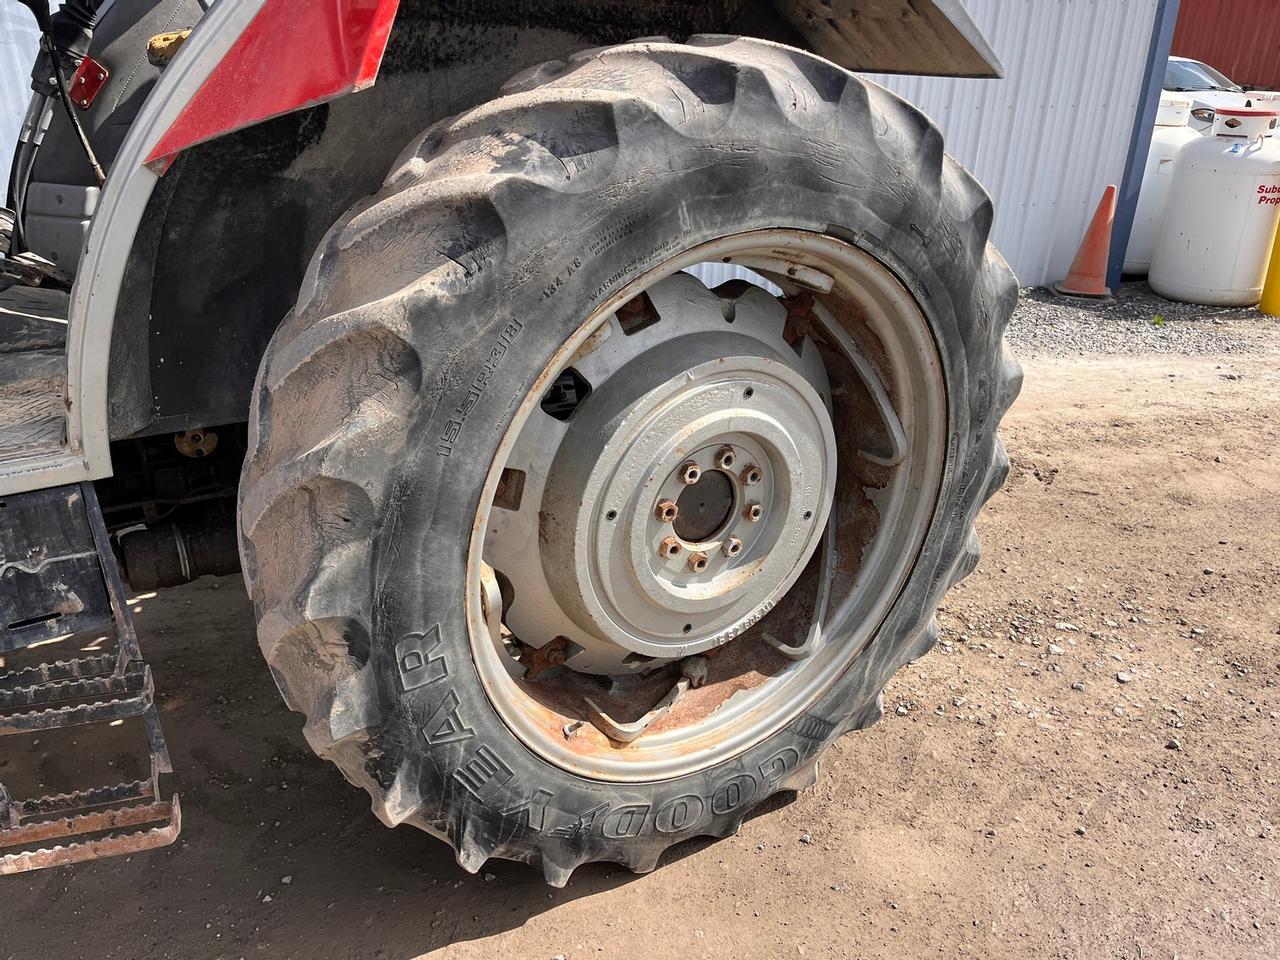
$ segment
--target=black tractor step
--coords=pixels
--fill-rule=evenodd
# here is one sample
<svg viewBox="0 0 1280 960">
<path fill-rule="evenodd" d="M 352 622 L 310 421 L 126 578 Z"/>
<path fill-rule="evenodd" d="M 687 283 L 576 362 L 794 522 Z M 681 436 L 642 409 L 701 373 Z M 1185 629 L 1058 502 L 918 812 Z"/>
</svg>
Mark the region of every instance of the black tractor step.
<svg viewBox="0 0 1280 960">
<path fill-rule="evenodd" d="M 33 666 L 0 674 L 0 691 L 87 677 L 94 677 L 109 673 L 115 668 L 118 661 L 118 655 L 109 653 L 68 661 L 57 661 Z"/>
<path fill-rule="evenodd" d="M 7 693 L 0 693 L 0 736 L 22 733 L 32 733 L 78 725 L 110 721 L 142 716 L 154 707 L 154 689 L 149 667 L 131 664 L 125 674 L 21 688 Z M 18 697 L 18 705 L 29 706 L 66 700 L 83 698 L 87 701 L 21 712 L 10 712 L 3 700 L 7 697 Z M 69 687 L 84 688 L 77 696 L 67 697 Z"/>
<path fill-rule="evenodd" d="M 142 657 L 113 552 L 92 484 L 79 484 L 5 497 L 0 522 L 0 653 L 11 654 L 45 644 L 92 639 L 94 648 L 114 644 L 113 650 L 79 658 L 16 666 L 0 675 L 0 738 L 138 718 L 143 721 L 150 759 L 150 776 L 146 779 L 27 799 L 17 799 L 0 783 L 0 875 L 151 849 L 174 842 L 180 829 L 181 813 L 177 796 L 161 798 L 159 779 L 173 770 L 155 704 L 153 675 Z"/>
<path fill-rule="evenodd" d="M 102 674 L 62 680 L 54 680 L 28 685 L 0 688 L 0 723 L 4 723 L 4 714 L 21 707 L 29 707 L 90 698 L 116 698 L 141 693 L 148 684 L 147 670 L 143 665 L 127 664 L 122 672 L 107 671 Z"/>
<path fill-rule="evenodd" d="M 177 795 L 166 801 L 157 798 L 156 791 L 160 770 L 154 767 L 150 779 L 94 788 L 79 792 L 17 801 L 11 799 L 0 784 L 0 876 L 115 855 L 132 853 L 173 843 L 181 829 L 181 809 Z"/>
</svg>

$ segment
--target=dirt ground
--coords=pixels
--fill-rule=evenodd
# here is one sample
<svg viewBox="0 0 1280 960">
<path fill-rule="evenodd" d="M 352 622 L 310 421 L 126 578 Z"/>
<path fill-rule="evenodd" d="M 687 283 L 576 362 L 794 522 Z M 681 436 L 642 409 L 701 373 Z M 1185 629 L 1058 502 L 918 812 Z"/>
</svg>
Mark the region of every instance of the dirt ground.
<svg viewBox="0 0 1280 960">
<path fill-rule="evenodd" d="M 608 864 L 582 868 L 560 892 L 523 866 L 493 862 L 475 878 L 462 872 L 445 846 L 408 828 L 388 832 L 333 768 L 308 754 L 297 717 L 282 707 L 256 649 L 248 606 L 238 579 L 209 580 L 138 602 L 137 625 L 156 676 L 186 818 L 182 838 L 170 849 L 0 881 L 0 958 L 484 958 L 843 957 L 860 958 L 1273 958 L 1280 954 L 1280 458 L 1280 338 L 1257 321 L 1240 324 L 1240 335 L 1267 343 L 1244 355 L 1030 358 L 1025 392 L 1003 429 L 1015 468 L 980 524 L 985 561 L 944 605 L 942 645 L 891 682 L 882 724 L 838 743 L 824 762 L 816 789 L 770 804 L 730 840 L 687 843 L 643 878 Z M 0 776 L 10 780 L 30 757 L 0 757 Z"/>
</svg>

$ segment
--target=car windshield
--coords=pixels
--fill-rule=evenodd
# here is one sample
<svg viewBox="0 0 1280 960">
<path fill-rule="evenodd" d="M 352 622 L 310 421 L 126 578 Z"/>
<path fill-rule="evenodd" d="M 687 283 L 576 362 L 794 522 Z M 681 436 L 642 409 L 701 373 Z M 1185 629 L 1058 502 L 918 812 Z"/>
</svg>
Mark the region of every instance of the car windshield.
<svg viewBox="0 0 1280 960">
<path fill-rule="evenodd" d="M 1207 65 L 1196 61 L 1180 61 L 1170 60 L 1167 65 L 1164 84 L 1164 89 L 1181 92 L 1190 92 L 1208 90 L 1220 90 L 1234 92 L 1243 92 L 1242 88 L 1218 71 Z"/>
</svg>

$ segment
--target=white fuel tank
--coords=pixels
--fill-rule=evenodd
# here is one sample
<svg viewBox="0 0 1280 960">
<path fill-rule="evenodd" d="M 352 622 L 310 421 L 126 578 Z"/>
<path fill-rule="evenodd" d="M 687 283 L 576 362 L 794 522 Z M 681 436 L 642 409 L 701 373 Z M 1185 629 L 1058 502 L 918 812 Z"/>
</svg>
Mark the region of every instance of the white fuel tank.
<svg viewBox="0 0 1280 960">
<path fill-rule="evenodd" d="M 1128 275 L 1145 276 L 1149 270 L 1159 231 L 1163 223 L 1173 178 L 1175 157 L 1184 145 L 1201 139 L 1201 134 L 1188 126 L 1193 100 L 1179 95 L 1167 94 L 1161 98 L 1124 266 L 1124 273 Z"/>
<path fill-rule="evenodd" d="M 1278 113 L 1275 109 L 1221 109 L 1217 112 L 1213 135 L 1184 145 L 1176 156 L 1165 218 L 1156 243 L 1149 274 L 1149 284 L 1159 294 L 1170 299 L 1207 305 L 1248 306 L 1259 302 L 1280 215 L 1280 142 L 1275 137 Z"/>
</svg>

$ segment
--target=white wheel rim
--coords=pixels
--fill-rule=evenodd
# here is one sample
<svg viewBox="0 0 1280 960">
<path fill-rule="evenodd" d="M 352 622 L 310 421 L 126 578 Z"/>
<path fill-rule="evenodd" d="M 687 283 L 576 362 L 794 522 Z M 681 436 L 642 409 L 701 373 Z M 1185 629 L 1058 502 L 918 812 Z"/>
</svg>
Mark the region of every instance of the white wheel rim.
<svg viewBox="0 0 1280 960">
<path fill-rule="evenodd" d="M 808 232 L 772 230 L 730 236 L 689 250 L 637 279 L 594 313 L 559 350 L 517 411 L 492 464 L 471 538 L 467 599 L 473 653 L 490 701 L 511 730 L 532 751 L 571 773 L 611 781 L 665 780 L 714 765 L 766 738 L 815 702 L 858 657 L 897 598 L 932 518 L 945 460 L 946 410 L 940 363 L 926 320 L 911 295 L 879 261 L 850 244 Z M 583 719 L 591 712 L 549 687 L 557 680 L 529 681 L 487 627 L 480 570 L 492 561 L 519 581 L 510 615 L 533 647 L 553 639 L 526 635 L 555 629 L 567 639 L 568 670 L 617 674 L 723 647 L 717 662 L 738 657 L 768 629 L 778 633 L 795 619 L 784 597 L 810 564 L 849 565 L 849 543 L 838 560 L 828 552 L 835 530 L 858 529 L 845 518 L 827 520 L 834 499 L 880 517 L 864 544 L 848 594 L 827 605 L 821 590 L 811 606 L 826 638 L 809 657 L 769 669 L 714 695 L 699 690 L 633 743 L 621 747 Z M 787 289 L 801 276 L 816 293 L 824 343 L 865 359 L 859 341 L 871 344 L 905 439 L 904 454 L 895 466 L 852 465 L 847 482 L 876 469 L 876 487 L 835 495 L 849 456 L 839 459 L 827 403 L 834 403 L 817 349 L 779 350 L 763 292 L 746 294 L 743 326 L 714 328 L 724 317 L 690 318 L 708 302 L 683 269 L 705 261 L 750 265 Z M 719 470 L 732 480 L 732 507 L 707 540 L 691 543 L 680 534 L 681 560 L 659 557 L 662 532 L 672 531 L 652 505 L 677 497 L 686 460 L 712 472 L 727 447 L 762 469 L 750 486 L 734 469 Z M 550 384 L 570 367 L 618 392 L 593 394 L 566 423 L 556 423 L 539 407 Z M 672 340 L 672 303 L 679 305 L 685 335 L 676 376 L 621 374 L 646 367 Z M 623 338 L 616 312 L 644 290 L 662 320 L 640 334 Z M 494 505 L 506 468 L 524 464 L 521 510 Z M 746 520 L 744 490 L 768 508 L 760 522 Z M 626 358 L 605 378 L 610 340 Z M 562 454 L 544 471 L 535 461 L 547 448 Z M 706 553 L 706 569 L 697 573 L 685 556 Z M 695 489 L 719 492 L 726 481 L 706 482 Z M 613 402 L 616 416 L 588 417 Z M 724 500 L 712 498 L 712 523 Z"/>
</svg>

